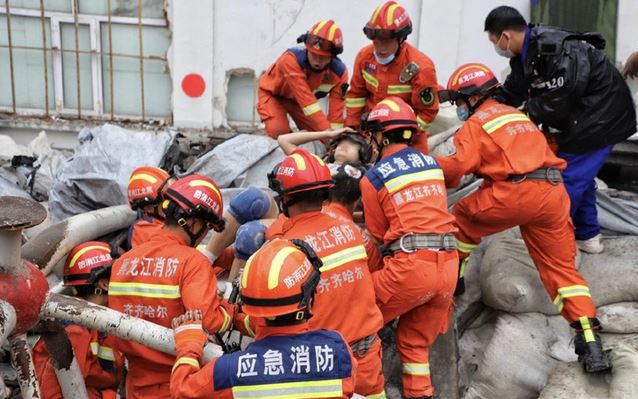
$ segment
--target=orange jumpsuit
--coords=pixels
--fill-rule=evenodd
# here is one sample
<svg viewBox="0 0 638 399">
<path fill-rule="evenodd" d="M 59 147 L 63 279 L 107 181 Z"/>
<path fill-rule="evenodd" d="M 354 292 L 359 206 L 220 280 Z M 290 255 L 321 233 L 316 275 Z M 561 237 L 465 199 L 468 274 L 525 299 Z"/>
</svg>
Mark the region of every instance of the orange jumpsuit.
<svg viewBox="0 0 638 399">
<path fill-rule="evenodd" d="M 258 330 L 256 340 L 248 345 L 245 350 L 223 355 L 200 367 L 201 350 L 178 348 L 177 359 L 171 378 L 171 393 L 174 398 L 206 399 L 211 398 L 223 399 L 242 398 L 321 398 L 338 399 L 351 397 L 353 393 L 353 378 L 357 364 L 347 344 L 339 333 L 326 330 L 308 331 L 308 323 L 277 327 L 265 326 Z"/>
<path fill-rule="evenodd" d="M 70 341 L 81 372 L 84 378 L 89 399 L 115 399 L 117 389 L 124 372 L 124 360 L 122 355 L 112 348 L 113 338 L 92 329 L 88 329 L 78 325 L 70 324 L 64 327 Z M 43 399 L 62 399 L 63 397 L 49 354 L 43 339 L 39 339 L 33 347 L 33 358 L 40 388 Z"/>
<path fill-rule="evenodd" d="M 128 236 L 128 249 L 132 248 L 146 241 L 160 229 L 163 227 L 164 223 L 163 221 L 155 218 L 149 217 L 145 217 L 141 219 L 138 219 L 130 226 Z"/>
<path fill-rule="evenodd" d="M 182 314 L 188 309 L 201 309 L 204 313 L 204 328 L 211 333 L 226 331 L 232 321 L 232 308 L 228 304 L 220 302 L 217 293 L 217 281 L 209 260 L 197 250 L 188 246 L 185 240 L 165 229 L 161 229 L 146 242 L 134 248 L 120 257 L 113 265 L 109 289 L 109 307 L 126 314 L 145 319 L 170 329 L 172 319 Z M 138 343 L 117 339 L 117 348 L 126 354 L 129 366 L 126 383 L 128 399 L 147 398 L 157 399 L 170 397 L 168 384 L 175 357 L 148 348 Z"/>
<path fill-rule="evenodd" d="M 429 57 L 405 41 L 394 61 L 386 65 L 382 65 L 377 62 L 373 53 L 374 48 L 372 44 L 365 47 L 357 54 L 350 88 L 346 96 L 346 126 L 359 127 L 362 113 L 371 111 L 376 104 L 389 96 L 398 96 L 413 108 L 416 114 L 419 130 L 412 146 L 427 154 L 427 131 L 438 113 L 439 105 L 437 92 L 438 86 L 434 64 Z M 401 78 L 402 73 L 411 62 L 418 66 L 418 72 L 408 80 Z"/>
<path fill-rule="evenodd" d="M 372 274 L 377 302 L 386 323 L 400 316 L 396 339 L 402 365 L 402 378 L 405 397 L 416 397 L 433 395 L 429 366 L 429 347 L 440 333 L 446 332 L 453 307 L 453 293 L 456 284 L 458 269 L 458 251 L 420 249 L 410 253 L 400 251 L 384 258 L 384 268 Z M 387 246 L 407 233 L 426 234 L 446 234 L 454 232 L 453 217 L 447 210 L 447 198 L 442 172 L 433 158 L 403 144 L 392 144 L 384 149 L 383 158 L 369 170 L 360 183 L 366 228 L 374 238 Z"/>
<path fill-rule="evenodd" d="M 291 131 L 288 120 L 289 113 L 300 130 L 319 131 L 343 127 L 343 113 L 345 93 L 348 83 L 348 72 L 346 66 L 338 57 L 334 57 L 328 67 L 320 72 L 311 69 L 307 59 L 307 50 L 303 48 L 290 48 L 260 77 L 257 107 L 261 120 L 265 123 L 265 131 L 271 137 L 276 139 L 280 135 Z M 318 99 L 328 95 L 328 113 L 327 118 L 319 104 Z"/>
<path fill-rule="evenodd" d="M 313 316 L 309 321 L 311 329 L 323 328 L 338 331 L 351 346 L 367 337 L 376 335 L 383 325 L 383 318 L 375 303 L 374 291 L 367 263 L 367 257 L 362 236 L 357 226 L 351 221 L 341 221 L 319 211 L 305 213 L 288 219 L 282 225 L 278 237 L 288 239 L 302 239 L 311 245 L 323 262 L 321 278 L 317 288 L 315 302 L 312 310 Z M 384 383 L 381 360 L 381 340 L 377 337 L 367 353 L 357 357 L 358 365 L 355 392 L 373 398 L 385 398 Z M 273 238 L 269 229 L 266 234 L 268 239 Z"/>
<path fill-rule="evenodd" d="M 561 314 L 571 323 L 579 320 L 581 316 L 595 317 L 596 311 L 586 282 L 575 268 L 575 238 L 569 212 L 570 202 L 563 183 L 554 185 L 545 180 L 524 180 L 520 182 L 505 181 L 511 175 L 521 175 L 542 168 L 553 167 L 563 170 L 566 165 L 565 161 L 555 156 L 539 129 L 522 113 L 516 109 L 491 99 L 483 103 L 458 131 L 454 139 L 457 150 L 453 156 L 437 158 L 445 174 L 446 184 L 450 187 L 457 187 L 463 175 L 473 173 L 483 177 L 485 181 L 479 190 L 455 204 L 453 212 L 458 225 L 457 242 L 461 258 L 467 258 L 480 242 L 481 238 L 518 225 L 529 252 L 545 287 Z"/>
</svg>

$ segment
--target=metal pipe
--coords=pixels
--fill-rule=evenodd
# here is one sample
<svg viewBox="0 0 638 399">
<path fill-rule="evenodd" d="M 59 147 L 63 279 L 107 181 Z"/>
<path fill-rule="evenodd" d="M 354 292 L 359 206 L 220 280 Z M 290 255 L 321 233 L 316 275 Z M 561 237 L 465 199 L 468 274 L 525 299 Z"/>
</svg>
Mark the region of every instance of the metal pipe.
<svg viewBox="0 0 638 399">
<path fill-rule="evenodd" d="M 110 110 L 111 120 L 114 120 L 114 99 L 113 64 L 112 41 L 112 23 L 111 16 L 112 18 L 111 9 L 111 0 L 107 0 L 107 20 L 108 28 L 109 50 L 109 58 L 110 96 Z"/>
<path fill-rule="evenodd" d="M 3 300 L 0 300 L 0 347 L 3 343 L 12 332 L 16 325 L 16 315 L 15 310 L 12 305 L 7 302 Z"/>
<path fill-rule="evenodd" d="M 29 347 L 26 338 L 26 334 L 17 334 L 9 338 L 11 353 L 11 358 L 12 364 L 17 373 L 19 383 L 23 399 L 37 399 L 41 398 L 41 395 L 33 361 Z"/>
<path fill-rule="evenodd" d="M 9 54 L 10 74 L 11 87 L 12 101 L 12 109 L 13 113 L 16 113 L 16 107 L 15 84 L 14 68 L 13 53 L 12 41 L 11 18 L 11 13 L 9 4 L 9 0 L 5 0 L 5 6 L 7 22 L 7 34 Z"/>
<path fill-rule="evenodd" d="M 74 29 L 75 33 L 75 43 L 76 65 L 76 81 L 77 89 L 76 91 L 77 95 L 77 99 L 78 119 L 81 119 L 81 100 L 80 77 L 80 70 L 79 37 L 79 31 L 78 8 L 78 0 L 73 0 L 72 4 L 73 6 Z"/>
<path fill-rule="evenodd" d="M 81 299 L 52 293 L 50 293 L 41 311 L 41 317 L 53 317 L 60 320 L 65 320 L 90 328 L 94 328 L 122 339 L 134 341 L 155 350 L 170 354 L 175 356 L 175 346 L 173 330 L 148 321 L 124 314 L 109 308 L 90 303 Z M 222 356 L 223 352 L 220 346 L 209 343 L 204 349 L 203 359 L 208 362 L 214 357 Z"/>
<path fill-rule="evenodd" d="M 140 75 L 141 97 L 141 109 L 142 123 L 145 119 L 145 103 L 144 80 L 144 72 L 143 45 L 142 22 L 142 0 L 138 0 L 138 39 L 139 45 L 140 67 Z"/>
<path fill-rule="evenodd" d="M 0 273 L 9 274 L 14 274 L 22 265 L 21 252 L 20 247 L 21 249 L 22 239 L 21 230 L 0 230 L 0 253 L 2 256 L 0 259 Z"/>
<path fill-rule="evenodd" d="M 135 219 L 135 213 L 126 205 L 118 205 L 89 212 L 71 217 L 50 226 L 25 243 L 22 249 L 22 256 L 40 267 L 45 274 L 49 274 L 55 264 L 63 258 L 76 246 L 84 242 L 92 240 L 109 233 L 128 227 Z"/>
<path fill-rule="evenodd" d="M 41 335 L 52 361 L 53 367 L 64 399 L 88 399 L 88 394 L 83 376 L 74 353 L 71 343 L 63 326 L 57 319 L 51 322 L 46 322 L 47 326 L 47 331 Z"/>
<path fill-rule="evenodd" d="M 46 38 L 45 23 L 44 4 L 44 0 L 40 0 L 41 24 L 42 36 L 43 44 L 42 48 L 43 52 L 44 76 L 44 80 L 45 106 L 45 115 L 47 116 L 49 115 L 48 92 L 48 68 L 47 55 Z"/>
</svg>

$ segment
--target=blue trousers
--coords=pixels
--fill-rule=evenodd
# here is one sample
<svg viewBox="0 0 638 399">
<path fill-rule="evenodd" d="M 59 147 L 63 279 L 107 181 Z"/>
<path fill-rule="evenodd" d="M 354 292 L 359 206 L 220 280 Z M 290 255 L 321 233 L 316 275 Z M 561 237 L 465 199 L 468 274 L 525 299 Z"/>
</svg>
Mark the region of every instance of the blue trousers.
<svg viewBox="0 0 638 399">
<path fill-rule="evenodd" d="M 585 240 L 596 236 L 600 231 L 600 226 L 597 218 L 596 199 L 595 195 L 596 187 L 594 179 L 610 154 L 613 147 L 613 144 L 599 149 L 585 153 L 579 154 L 574 154 L 558 152 L 557 156 L 567 161 L 567 167 L 563 173 L 565 187 L 569 195 L 571 203 L 570 212 L 575 229 L 575 235 L 577 240 Z"/>
</svg>

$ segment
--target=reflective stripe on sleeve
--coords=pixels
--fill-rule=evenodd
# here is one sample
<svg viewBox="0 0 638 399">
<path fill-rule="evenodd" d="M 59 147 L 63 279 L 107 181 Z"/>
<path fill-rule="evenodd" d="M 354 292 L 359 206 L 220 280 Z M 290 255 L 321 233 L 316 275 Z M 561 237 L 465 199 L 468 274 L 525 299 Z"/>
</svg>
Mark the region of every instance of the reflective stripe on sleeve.
<svg viewBox="0 0 638 399">
<path fill-rule="evenodd" d="M 354 98 L 346 98 L 346 107 L 349 108 L 360 108 L 365 107 L 366 103 L 366 97 L 358 97 Z"/>
<path fill-rule="evenodd" d="M 469 254 L 475 250 L 478 245 L 476 244 L 464 243 L 466 242 L 461 241 L 457 238 L 455 238 L 455 239 L 457 246 L 457 250 L 464 253 Z"/>
<path fill-rule="evenodd" d="M 171 372 L 173 372 L 178 366 L 183 365 L 189 365 L 198 369 L 200 368 L 199 362 L 197 359 L 188 357 L 182 357 L 178 359 L 177 359 L 173 367 Z"/>
<path fill-rule="evenodd" d="M 431 125 L 431 123 L 428 123 L 418 116 L 417 115 L 416 120 L 418 125 L 420 129 L 425 131 L 429 129 Z"/>
<path fill-rule="evenodd" d="M 321 108 L 318 102 L 315 102 L 303 108 L 304 115 L 309 116 L 310 116 L 317 112 L 321 111 Z"/>
</svg>

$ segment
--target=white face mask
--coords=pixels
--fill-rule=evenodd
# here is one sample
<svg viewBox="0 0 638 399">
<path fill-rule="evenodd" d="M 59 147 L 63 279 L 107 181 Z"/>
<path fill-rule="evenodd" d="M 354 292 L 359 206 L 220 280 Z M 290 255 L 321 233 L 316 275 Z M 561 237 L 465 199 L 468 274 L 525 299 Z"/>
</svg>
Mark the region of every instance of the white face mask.
<svg viewBox="0 0 638 399">
<path fill-rule="evenodd" d="M 515 55 L 509 48 L 509 40 L 508 43 L 507 49 L 504 50 L 497 46 L 503 36 L 501 35 L 499 39 L 494 45 L 495 50 L 498 55 L 507 58 L 511 58 L 515 57 Z"/>
<path fill-rule="evenodd" d="M 500 56 L 507 58 L 511 58 L 515 57 L 515 54 L 509 49 L 505 49 L 505 50 L 500 48 L 495 44 L 494 46 L 496 53 Z"/>
<path fill-rule="evenodd" d="M 386 65 L 392 62 L 395 58 L 395 54 L 392 54 L 384 58 L 380 58 L 377 54 L 375 50 L 373 53 L 375 58 L 378 63 L 382 65 Z"/>
</svg>

